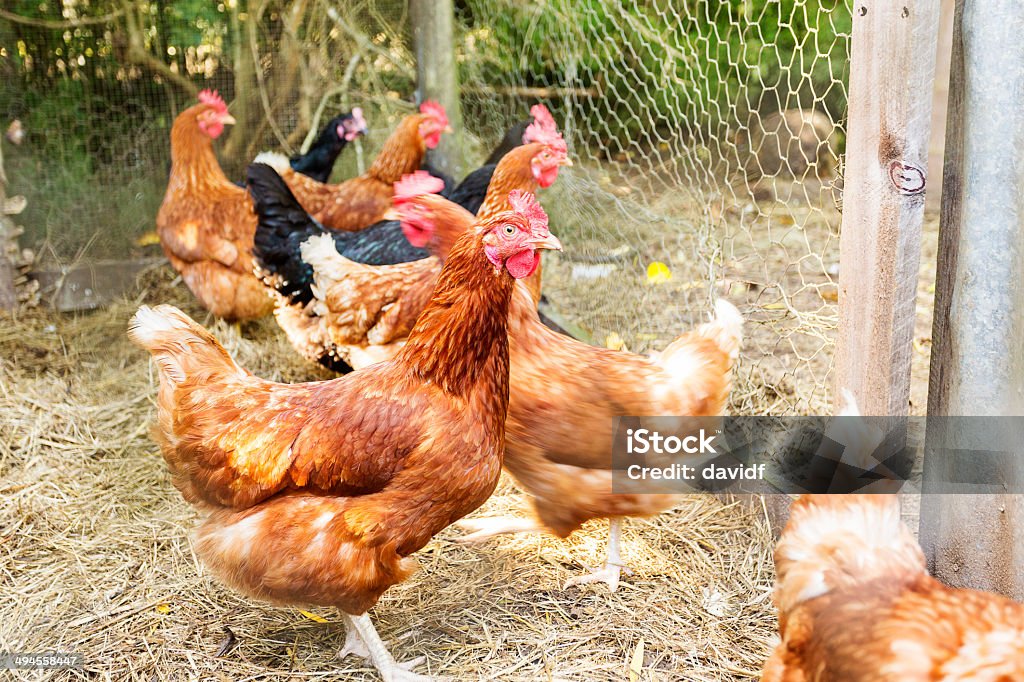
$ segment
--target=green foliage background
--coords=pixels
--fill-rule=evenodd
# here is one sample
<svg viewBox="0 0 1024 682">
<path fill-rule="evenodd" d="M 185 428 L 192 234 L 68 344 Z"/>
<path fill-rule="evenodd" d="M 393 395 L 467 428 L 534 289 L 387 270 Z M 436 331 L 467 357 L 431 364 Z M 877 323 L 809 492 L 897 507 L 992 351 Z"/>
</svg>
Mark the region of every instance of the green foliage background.
<svg viewBox="0 0 1024 682">
<path fill-rule="evenodd" d="M 540 97 L 557 109 L 573 109 L 573 142 L 592 151 L 591 158 L 612 158 L 623 152 L 642 153 L 687 139 L 712 150 L 756 115 L 793 107 L 818 108 L 836 122 L 845 116 L 849 6 L 841 0 L 466 0 L 455 2 L 460 31 L 457 48 L 468 128 L 488 141 Z M 191 95 L 129 55 L 133 31 L 123 14 L 105 22 L 65 28 L 32 25 L 0 17 L 0 125 L 21 117 L 30 135 L 22 148 L 4 147 L 12 192 L 26 194 L 30 206 L 20 219 L 28 230 L 27 245 L 42 245 L 56 259 L 112 257 L 133 253 L 132 238 L 150 229 L 163 194 L 169 161 L 167 134 L 173 116 L 191 101 Z M 2 9 L 26 19 L 53 22 L 101 16 L 129 9 L 147 55 L 201 87 L 217 87 L 229 101 L 249 96 L 256 117 L 255 82 L 243 80 L 235 64 L 237 34 L 230 29 L 233 10 L 244 35 L 259 6 L 260 68 L 267 74 L 279 66 L 284 15 L 300 1 L 310 18 L 298 38 L 334 54 L 321 68 L 327 82 L 340 82 L 352 51 L 324 17 L 330 7 L 345 13 L 349 24 L 382 52 L 397 55 L 390 61 L 370 51 L 357 68 L 350 96 L 390 114 L 393 100 L 412 100 L 416 84 L 407 69 L 398 68 L 411 54 L 407 8 L 402 0 L 74 0 L 7 0 Z M 273 149 L 278 142 L 266 129 L 242 125 L 235 135 L 256 135 L 255 145 Z M 225 159 L 226 168 L 239 175 L 252 144 Z M 551 87 L 593 94 L 537 96 Z M 295 116 L 284 121 L 286 132 L 305 133 Z M 186 56 L 202 49 L 205 61 L 198 65 Z"/>
</svg>

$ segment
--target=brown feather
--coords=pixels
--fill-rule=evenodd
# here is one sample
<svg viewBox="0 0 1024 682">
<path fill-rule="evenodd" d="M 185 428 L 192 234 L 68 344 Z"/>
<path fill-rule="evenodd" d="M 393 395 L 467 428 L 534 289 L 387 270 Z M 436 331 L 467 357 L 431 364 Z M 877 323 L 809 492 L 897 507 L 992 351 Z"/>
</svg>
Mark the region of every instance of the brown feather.
<svg viewBox="0 0 1024 682">
<path fill-rule="evenodd" d="M 1005 682 L 1024 679 L 1024 606 L 994 594 L 948 587 L 926 574 L 923 554 L 909 530 L 901 523 L 898 500 L 890 495 L 806 495 L 796 502 L 775 554 L 778 580 L 774 598 L 779 608 L 781 641 L 766 665 L 761 679 L 769 682 L 910 680 L 960 682 Z"/>
<path fill-rule="evenodd" d="M 291 169 L 282 169 L 281 175 L 305 210 L 326 227 L 337 230 L 357 231 L 383 219 L 383 214 L 392 207 L 393 185 L 403 176 L 420 168 L 427 148 L 419 133 L 419 126 L 424 120 L 423 114 L 413 114 L 405 117 L 385 142 L 374 162 L 364 174 L 336 185 L 321 183 Z"/>
<path fill-rule="evenodd" d="M 133 339 L 153 354 L 160 371 L 157 436 L 175 483 L 186 499 L 211 512 L 197 533 L 196 552 L 223 581 L 248 595 L 281 603 L 333 605 L 355 615 L 372 606 L 382 592 L 411 573 L 416 563 L 406 557 L 425 545 L 434 534 L 479 506 L 491 494 L 500 474 L 508 396 L 508 347 L 506 331 L 513 280 L 504 269 L 497 273 L 484 256 L 480 235 L 470 231 L 456 243 L 430 301 L 395 360 L 331 381 L 288 385 L 261 380 L 237 365 L 211 335 L 179 311 L 166 306 L 140 310 L 129 331 Z"/>
<path fill-rule="evenodd" d="M 252 246 L 257 220 L 247 191 L 229 182 L 221 169 L 213 151 L 212 140 L 200 130 L 196 117 L 209 105 L 199 104 L 184 111 L 175 120 L 171 134 L 172 170 L 166 194 L 158 214 L 156 226 L 164 252 L 183 280 L 204 307 L 219 317 L 232 321 L 262 317 L 273 309 L 273 300 L 264 286 L 253 273 Z"/>
</svg>

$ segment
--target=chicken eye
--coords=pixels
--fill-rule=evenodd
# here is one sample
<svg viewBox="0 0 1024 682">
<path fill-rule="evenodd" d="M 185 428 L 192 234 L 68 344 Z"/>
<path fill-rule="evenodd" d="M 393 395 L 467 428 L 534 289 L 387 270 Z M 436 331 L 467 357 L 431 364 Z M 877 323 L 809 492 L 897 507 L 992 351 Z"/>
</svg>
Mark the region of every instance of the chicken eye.
<svg viewBox="0 0 1024 682">
<path fill-rule="evenodd" d="M 511 236 L 516 233 L 516 229 L 513 225 L 507 224 L 503 228 L 505 235 Z"/>
</svg>

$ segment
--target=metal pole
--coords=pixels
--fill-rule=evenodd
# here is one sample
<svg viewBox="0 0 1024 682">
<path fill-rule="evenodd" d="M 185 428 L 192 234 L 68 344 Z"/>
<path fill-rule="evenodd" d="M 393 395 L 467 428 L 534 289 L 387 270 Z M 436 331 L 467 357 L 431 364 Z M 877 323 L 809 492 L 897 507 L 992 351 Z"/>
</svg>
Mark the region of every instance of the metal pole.
<svg viewBox="0 0 1024 682">
<path fill-rule="evenodd" d="M 935 308 L 929 398 L 929 415 L 1024 415 L 1024 285 L 1021 281 L 1024 229 L 1024 165 L 1019 161 L 1024 138 L 1024 5 L 1017 0 L 958 0 L 954 35 Z M 1024 598 L 1024 537 L 1019 532 L 1024 516 L 1024 498 L 1019 494 L 997 495 L 925 495 L 922 501 L 921 540 L 936 576 L 950 584 L 1000 591 L 1018 599 Z M 1020 493 L 1024 475 L 1024 451 L 1008 471 L 998 472 L 1014 493 Z"/>
<path fill-rule="evenodd" d="M 410 13 L 417 60 L 418 94 L 421 100 L 434 99 L 440 102 L 446 109 L 450 125 L 455 132 L 444 136 L 436 152 L 431 154 L 431 160 L 440 170 L 461 179 L 464 169 L 464 144 L 457 69 L 454 51 L 454 9 L 452 0 L 410 0 Z"/>
</svg>

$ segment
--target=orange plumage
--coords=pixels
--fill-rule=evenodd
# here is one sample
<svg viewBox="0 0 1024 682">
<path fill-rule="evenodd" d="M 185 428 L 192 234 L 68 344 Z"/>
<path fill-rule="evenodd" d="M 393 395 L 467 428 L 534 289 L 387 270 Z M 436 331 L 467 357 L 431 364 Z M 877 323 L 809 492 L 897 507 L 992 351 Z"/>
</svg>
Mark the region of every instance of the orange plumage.
<svg viewBox="0 0 1024 682">
<path fill-rule="evenodd" d="M 232 321 L 261 317 L 273 310 L 273 302 L 264 286 L 254 275 L 251 251 L 257 218 L 246 190 L 231 183 L 224 174 L 213 151 L 213 139 L 220 135 L 225 123 L 234 123 L 219 96 L 204 91 L 200 103 L 184 111 L 176 118 L 171 131 L 172 166 L 169 184 L 157 218 L 157 232 L 165 254 L 193 293 L 205 308 L 219 317 Z"/>
<path fill-rule="evenodd" d="M 715 319 L 681 336 L 659 354 L 644 356 L 594 347 L 549 330 L 539 318 L 527 289 L 520 285 L 510 311 L 509 334 L 511 354 L 509 418 L 506 423 L 506 468 L 530 496 L 541 528 L 565 538 L 589 519 L 610 518 L 612 523 L 607 565 L 592 574 L 571 579 L 568 585 L 600 580 L 616 590 L 622 565 L 619 555 L 619 517 L 653 515 L 679 503 L 678 494 L 625 494 L 612 492 L 611 451 L 613 417 L 628 415 L 718 416 L 724 414 L 731 385 L 731 368 L 740 346 L 742 318 L 732 305 L 720 300 Z M 476 519 L 459 524 L 475 532 L 465 540 L 478 541 L 499 533 L 535 530 L 537 525 L 508 519 Z"/>
<path fill-rule="evenodd" d="M 321 183 L 291 169 L 287 163 L 272 163 L 270 159 L 264 159 L 276 168 L 306 211 L 324 226 L 336 230 L 356 231 L 382 220 L 384 215 L 392 206 L 393 186 L 403 176 L 420 168 L 427 149 L 436 146 L 441 133 L 447 130 L 447 118 L 439 105 L 428 102 L 421 107 L 421 113 L 406 116 L 388 138 L 374 161 L 364 174 L 336 185 Z"/>
<path fill-rule="evenodd" d="M 408 576 L 416 565 L 410 557 L 437 532 L 482 504 L 496 485 L 500 471 L 508 393 L 507 319 L 514 281 L 504 264 L 522 253 L 558 246 L 556 240 L 518 213 L 503 213 L 464 235 L 455 245 L 430 300 L 395 360 L 331 381 L 290 385 L 261 380 L 238 366 L 210 334 L 173 307 L 142 308 L 131 323 L 130 337 L 153 354 L 160 372 L 157 437 L 175 484 L 187 500 L 209 513 L 196 535 L 196 552 L 222 581 L 251 596 L 280 603 L 335 605 L 346 613 L 381 670 L 395 665 L 365 621 L 355 617 L 373 605 L 384 590 Z"/>
<path fill-rule="evenodd" d="M 393 357 L 429 299 L 442 265 L 437 256 L 395 265 L 369 266 L 348 260 L 337 253 L 332 240 L 316 237 L 302 246 L 303 260 L 313 267 L 316 299 L 304 307 L 284 303 L 276 312 L 278 321 L 296 348 L 305 356 L 315 360 L 326 353 L 340 358 L 353 367 L 358 368 Z M 544 143 L 530 143 L 512 150 L 499 162 L 487 192 L 487 197 L 476 218 L 463 208 L 436 195 L 423 195 L 418 200 L 433 216 L 437 228 L 430 248 L 436 253 L 445 253 L 453 241 L 477 220 L 487 220 L 509 208 L 508 195 L 515 190 L 534 192 L 538 187 L 539 165 L 547 172 L 565 163 L 564 152 L 552 153 L 552 147 Z M 530 287 L 539 287 L 539 268 L 526 281 Z"/>
<path fill-rule="evenodd" d="M 742 320 L 735 308 L 722 300 L 715 320 L 679 337 L 661 353 L 650 357 L 596 348 L 550 330 L 540 320 L 527 277 L 518 287 L 510 309 L 511 385 L 510 411 L 507 423 L 507 468 L 530 495 L 543 527 L 564 538 L 592 518 L 613 518 L 612 564 L 617 564 L 617 517 L 653 515 L 677 503 L 678 495 L 613 494 L 610 449 L 613 417 L 627 415 L 719 416 L 725 413 L 730 387 L 730 371 L 740 345 Z M 439 196 L 425 195 L 419 198 L 419 216 L 431 214 L 437 229 L 428 246 L 437 258 L 400 265 L 374 267 L 355 264 L 337 255 L 329 239 L 303 250 L 321 288 L 319 299 L 330 321 L 320 332 L 351 365 L 358 367 L 387 358 L 398 350 L 401 327 L 393 322 L 417 314 L 412 292 L 429 286 L 452 232 L 460 233 L 473 219 Z M 470 539 L 482 539 L 496 533 L 535 529 L 527 523 L 483 519 L 462 524 L 477 531 Z M 501 193 L 506 183 L 526 181 L 512 171 L 498 182 L 496 192 Z M 481 213 L 501 207 L 489 192 Z M 404 288 L 402 280 L 414 271 L 423 278 Z M 606 577 L 611 586 L 617 585 L 618 568 L 613 566 Z"/>
<path fill-rule="evenodd" d="M 864 681 L 1006 682 L 1024 679 L 1024 605 L 991 593 L 947 587 L 927 574 L 924 556 L 909 529 L 901 523 L 899 500 L 893 495 L 804 495 L 793 504 L 789 521 L 775 552 L 777 576 L 775 594 L 782 640 L 763 669 L 763 682 Z"/>
</svg>

